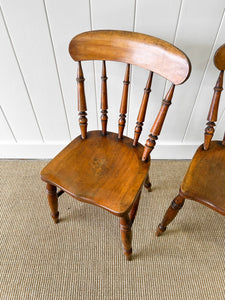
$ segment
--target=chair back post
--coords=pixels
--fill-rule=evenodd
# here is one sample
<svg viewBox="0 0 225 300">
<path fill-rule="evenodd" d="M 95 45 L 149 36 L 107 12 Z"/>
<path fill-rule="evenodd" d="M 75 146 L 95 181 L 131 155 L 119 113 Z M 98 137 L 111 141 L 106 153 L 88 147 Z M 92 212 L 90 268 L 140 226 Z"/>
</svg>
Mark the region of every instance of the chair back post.
<svg viewBox="0 0 225 300">
<path fill-rule="evenodd" d="M 134 133 L 134 137 L 133 146 L 136 146 L 137 144 L 142 131 L 142 127 L 144 122 L 147 108 L 149 97 L 151 91 L 151 87 L 153 75 L 153 73 L 154 72 L 150 71 L 149 76 L 147 81 L 146 86 L 144 90 L 144 94 L 142 100 L 142 101 L 137 119 L 136 125 Z"/>
<path fill-rule="evenodd" d="M 122 139 L 126 121 L 127 106 L 128 96 L 128 92 L 130 81 L 129 82 L 130 76 L 130 64 L 127 64 L 125 75 L 123 83 L 123 89 L 121 103 L 120 110 L 120 114 L 118 124 L 118 138 L 121 139 Z"/>
<path fill-rule="evenodd" d="M 157 140 L 162 128 L 168 109 L 171 104 L 171 102 L 173 95 L 175 87 L 175 86 L 176 85 L 172 84 L 165 98 L 164 100 L 163 98 L 162 104 L 160 110 L 152 127 L 150 132 L 149 139 L 147 139 L 144 149 L 142 157 L 142 161 L 147 161 L 152 150 L 153 150 Z"/>
<path fill-rule="evenodd" d="M 108 119 L 107 112 L 108 106 L 107 89 L 107 82 L 106 69 L 106 65 L 104 60 L 103 59 L 102 66 L 102 74 L 101 79 L 102 83 L 101 90 L 101 116 L 102 130 L 102 134 L 105 135 L 107 134 L 107 123 Z"/>
<path fill-rule="evenodd" d="M 87 116 L 86 110 L 87 110 L 85 93 L 84 88 L 84 79 L 82 67 L 80 61 L 78 61 L 77 83 L 78 104 L 79 118 L 79 122 L 81 133 L 82 140 L 83 139 L 85 139 L 87 135 L 87 121 L 86 114 Z"/>
<path fill-rule="evenodd" d="M 223 79 L 224 71 L 222 70 L 219 75 L 216 85 L 214 88 L 214 92 L 213 97 L 209 111 L 207 119 L 207 127 L 205 128 L 204 139 L 204 144 L 203 146 L 204 150 L 208 150 L 209 146 L 215 131 L 214 127 L 216 126 L 217 117 L 221 93 L 223 89 Z"/>
</svg>

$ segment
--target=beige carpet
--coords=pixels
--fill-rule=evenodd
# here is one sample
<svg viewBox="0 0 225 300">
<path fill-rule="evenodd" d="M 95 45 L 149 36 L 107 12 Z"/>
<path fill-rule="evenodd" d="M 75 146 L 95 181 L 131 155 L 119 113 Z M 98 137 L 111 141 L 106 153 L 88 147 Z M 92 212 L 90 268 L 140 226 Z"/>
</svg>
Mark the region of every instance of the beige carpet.
<svg viewBox="0 0 225 300">
<path fill-rule="evenodd" d="M 225 218 L 200 204 L 187 200 L 182 210 L 163 236 L 158 238 L 154 236 L 155 230 L 171 200 L 177 194 L 179 185 L 188 165 L 188 161 L 153 161 L 151 171 L 151 178 L 153 185 L 152 193 L 143 192 L 137 216 L 133 228 L 133 246 L 134 258 L 131 262 L 127 262 L 123 254 L 118 223 L 118 218 L 96 207 L 79 202 L 64 194 L 60 199 L 60 209 L 61 223 L 54 225 L 49 215 L 49 210 L 45 193 L 45 185 L 39 178 L 39 172 L 46 163 L 42 161 L 0 161 L 1 237 L 1 299 L 154 299 L 225 299 Z"/>
</svg>

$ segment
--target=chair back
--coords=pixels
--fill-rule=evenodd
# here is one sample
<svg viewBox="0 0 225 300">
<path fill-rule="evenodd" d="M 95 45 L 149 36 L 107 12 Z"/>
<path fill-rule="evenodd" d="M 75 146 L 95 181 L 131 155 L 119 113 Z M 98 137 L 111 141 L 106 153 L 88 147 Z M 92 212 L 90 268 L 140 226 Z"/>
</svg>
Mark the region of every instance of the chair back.
<svg viewBox="0 0 225 300">
<path fill-rule="evenodd" d="M 191 66 L 189 59 L 183 52 L 171 44 L 155 37 L 139 33 L 125 31 L 111 30 L 101 30 L 99 31 L 91 31 L 79 34 L 72 39 L 69 46 L 69 51 L 72 58 L 78 62 L 77 84 L 78 90 L 78 100 L 79 120 L 81 131 L 81 136 L 84 140 L 87 135 L 87 110 L 84 86 L 84 78 L 82 68 L 81 61 L 94 60 L 102 60 L 101 89 L 101 112 L 102 134 L 107 134 L 107 123 L 108 119 L 107 112 L 108 107 L 107 92 L 107 82 L 106 61 L 114 61 L 126 63 L 126 69 L 123 84 L 123 88 L 118 125 L 118 138 L 122 139 L 125 125 L 128 101 L 128 90 L 130 82 L 130 65 L 135 65 L 149 70 L 149 74 L 145 88 L 135 127 L 134 134 L 133 146 L 137 146 L 145 118 L 153 76 L 156 73 L 170 81 L 171 85 L 162 104 L 151 130 L 149 137 L 146 142 L 142 157 L 142 161 L 147 161 L 151 152 L 160 133 L 169 107 L 170 106 L 175 86 L 181 84 L 186 81 L 190 74 Z"/>
<path fill-rule="evenodd" d="M 211 141 L 215 131 L 214 127 L 216 126 L 218 111 L 220 101 L 220 97 L 223 89 L 223 79 L 225 67 L 225 44 L 223 44 L 216 52 L 214 56 L 214 63 L 216 67 L 220 70 L 219 76 L 217 80 L 216 84 L 214 88 L 214 92 L 210 108 L 207 119 L 207 126 L 205 129 L 204 140 L 204 144 L 203 146 L 204 150 L 208 150 Z M 225 147 L 225 131 L 222 143 Z"/>
</svg>

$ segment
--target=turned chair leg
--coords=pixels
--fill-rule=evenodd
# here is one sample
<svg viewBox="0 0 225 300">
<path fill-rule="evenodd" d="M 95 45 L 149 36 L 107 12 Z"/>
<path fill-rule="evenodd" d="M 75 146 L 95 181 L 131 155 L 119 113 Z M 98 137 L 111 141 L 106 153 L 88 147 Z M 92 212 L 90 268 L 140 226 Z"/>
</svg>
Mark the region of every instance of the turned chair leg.
<svg viewBox="0 0 225 300">
<path fill-rule="evenodd" d="M 139 204 L 140 197 L 141 195 L 141 191 L 140 191 L 138 196 L 132 208 L 131 209 L 131 210 L 129 214 L 131 225 L 131 227 L 135 219 Z"/>
<path fill-rule="evenodd" d="M 179 211 L 182 207 L 184 203 L 185 199 L 184 197 L 179 194 L 178 195 L 173 201 L 172 201 L 170 206 L 167 210 L 162 221 L 158 226 L 156 233 L 156 236 L 160 236 L 166 229 L 167 225 L 174 219 Z"/>
<path fill-rule="evenodd" d="M 58 197 L 57 192 L 56 194 L 57 189 L 56 187 L 48 183 L 47 184 L 46 188 L 47 190 L 47 195 L 49 204 L 51 211 L 51 215 L 55 223 L 58 223 L 59 221 L 58 203 Z"/>
<path fill-rule="evenodd" d="M 144 185 L 144 187 L 149 191 L 147 192 L 151 192 L 151 185 L 152 187 L 149 177 L 149 175 L 147 175 Z"/>
<path fill-rule="evenodd" d="M 131 225 L 131 221 L 128 214 L 120 218 L 120 222 L 121 238 L 123 243 L 124 253 L 126 256 L 127 260 L 131 260 L 132 256 L 132 245 L 131 247 L 132 241 L 132 236 Z"/>
</svg>

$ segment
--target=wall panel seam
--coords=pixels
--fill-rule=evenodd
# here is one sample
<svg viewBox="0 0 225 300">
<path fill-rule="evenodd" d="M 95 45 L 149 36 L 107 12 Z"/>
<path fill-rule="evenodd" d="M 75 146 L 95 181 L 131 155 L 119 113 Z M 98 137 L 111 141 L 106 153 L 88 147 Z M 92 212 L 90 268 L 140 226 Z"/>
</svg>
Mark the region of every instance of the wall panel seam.
<svg viewBox="0 0 225 300">
<path fill-rule="evenodd" d="M 94 61 L 92 61 L 93 67 L 94 79 L 94 83 L 95 99 L 96 114 L 97 128 L 99 131 L 99 122 L 98 113 L 97 96 L 97 91 L 96 78 L 96 74 L 95 65 Z M 93 26 L 92 13 L 92 7 L 91 0 L 89 0 L 89 9 L 90 25 L 91 31 L 93 30 Z"/>
<path fill-rule="evenodd" d="M 126 126 L 126 134 L 128 137 L 129 126 L 130 126 L 129 122 L 130 118 L 130 103 L 132 86 L 134 85 L 132 83 L 133 79 L 132 81 L 133 77 L 133 67 L 134 66 L 130 65 L 130 77 L 129 81 L 130 81 L 128 92 L 128 100 L 127 111 L 128 109 L 127 114 L 127 118 L 125 126 Z M 121 99 L 122 101 L 122 97 L 121 95 Z M 134 123 L 133 126 L 135 127 Z"/>
<path fill-rule="evenodd" d="M 180 18 L 183 2 L 183 0 L 181 0 L 178 14 L 177 18 L 176 29 L 175 27 L 174 37 L 172 43 L 174 46 L 176 38 L 179 24 L 180 22 Z M 167 83 L 170 81 L 166 80 L 164 85 L 163 92 L 163 99 L 165 96 L 166 91 Z"/>
<path fill-rule="evenodd" d="M 190 125 L 191 124 L 191 120 L 194 112 L 198 97 L 201 91 L 203 82 L 205 78 L 209 64 L 210 64 L 212 59 L 213 59 L 214 53 L 214 49 L 218 36 L 220 32 L 223 21 L 225 10 L 224 10 L 218 29 L 216 36 L 212 45 L 210 54 L 203 74 L 202 79 L 199 85 L 197 94 L 193 105 L 192 109 L 187 126 L 186 127 L 183 138 L 182 137 L 182 142 L 184 142 L 186 136 Z M 212 88 L 213 90 L 213 87 Z"/>
<path fill-rule="evenodd" d="M 68 118 L 66 110 L 64 95 L 63 93 L 61 81 L 59 73 L 59 71 L 56 56 L 55 52 L 54 45 L 51 32 L 49 20 L 45 0 L 43 0 L 43 3 L 46 20 L 49 34 L 50 39 L 52 48 L 53 56 L 55 64 L 57 77 L 58 78 L 58 82 L 62 99 L 63 106 L 65 115 L 66 121 L 67 126 L 70 139 L 71 141 L 71 133 L 69 125 Z"/>
<path fill-rule="evenodd" d="M 223 112 L 224 113 L 222 113 L 220 118 L 217 123 L 216 127 L 219 127 L 221 123 L 225 113 L 225 108 Z M 225 128 L 224 129 L 225 131 Z"/>
<path fill-rule="evenodd" d="M 95 89 L 94 87 L 95 95 L 95 102 L 96 112 L 97 126 L 98 131 L 99 129 L 99 121 L 98 112 L 97 97 L 97 89 L 96 78 L 96 74 L 95 63 L 96 62 L 92 61 L 93 67 L 94 77 L 93 75 L 94 79 L 94 85 Z"/>
<path fill-rule="evenodd" d="M 9 40 L 17 65 L 23 82 L 25 90 L 27 94 L 31 107 L 34 117 L 36 123 L 43 143 L 44 141 L 44 140 L 40 126 L 38 120 L 37 116 L 35 112 L 31 97 L 29 93 L 29 91 L 23 74 L 22 69 L 20 65 L 19 60 L 17 56 L 13 42 L 10 34 L 9 31 L 6 21 L 2 8 L 1 6 L 0 8 L 0 12 L 2 16 L 2 17 L 5 27 Z"/>
<path fill-rule="evenodd" d="M 15 142 L 18 143 L 18 142 L 14 134 L 9 122 L 1 106 L 0 105 L 0 109 L 2 113 L 3 117 L 4 118 L 9 129 L 13 137 Z"/>
<path fill-rule="evenodd" d="M 177 34 L 179 25 L 180 23 L 180 18 L 183 5 L 183 0 L 181 0 L 178 14 L 176 27 L 173 40 L 173 44 L 175 44 Z"/>
<path fill-rule="evenodd" d="M 138 0 L 134 0 L 134 12 L 133 27 L 133 31 L 135 31 L 136 25 L 136 19 L 137 5 Z"/>
<path fill-rule="evenodd" d="M 93 26 L 92 13 L 92 9 L 91 0 L 89 0 L 89 12 L 90 22 L 91 32 L 93 30 Z"/>
<path fill-rule="evenodd" d="M 132 84 L 130 84 L 128 92 L 128 97 L 127 114 L 127 118 L 125 126 L 126 126 L 126 131 L 125 129 L 126 135 L 128 135 L 129 127 L 130 123 L 129 125 L 130 113 L 130 106 L 131 92 Z M 133 31 L 135 31 L 136 25 L 136 20 L 137 8 L 137 4 L 138 0 L 134 0 L 134 12 L 133 16 L 134 14 L 133 23 Z M 130 67 L 130 83 L 132 83 L 133 75 L 132 64 Z"/>
</svg>

